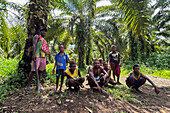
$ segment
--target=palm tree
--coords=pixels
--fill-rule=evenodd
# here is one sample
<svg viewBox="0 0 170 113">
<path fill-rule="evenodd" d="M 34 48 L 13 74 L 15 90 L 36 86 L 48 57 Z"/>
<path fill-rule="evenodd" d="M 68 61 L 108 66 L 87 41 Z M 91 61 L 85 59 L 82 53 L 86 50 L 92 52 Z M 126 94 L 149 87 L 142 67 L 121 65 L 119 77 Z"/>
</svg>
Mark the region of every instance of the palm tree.
<svg viewBox="0 0 170 113">
<path fill-rule="evenodd" d="M 0 45 L 1 53 L 2 57 L 7 58 L 11 57 L 14 58 L 15 56 L 19 56 L 21 52 L 24 42 L 25 36 L 23 36 L 24 32 L 24 30 L 22 30 L 22 26 L 15 26 L 15 28 L 9 20 L 8 16 L 10 16 L 11 11 L 7 9 L 7 7 L 17 11 L 20 10 L 21 10 L 21 6 L 14 3 L 8 2 L 4 1 L 6 0 L 1 0 L 3 1 L 0 1 L 0 7 L 1 5 L 0 12 L 0 22 L 1 20 L 0 29 Z M 10 27 L 9 29 L 7 22 L 13 27 Z M 14 13 L 13 14 L 17 17 L 19 16 Z"/>
<path fill-rule="evenodd" d="M 90 30 L 91 22 L 90 22 L 92 18 L 91 14 L 92 12 L 87 13 L 89 7 L 87 7 L 89 3 L 89 1 L 81 0 L 69 0 L 65 1 L 59 2 L 59 6 L 62 11 L 64 11 L 65 14 L 71 16 L 69 20 L 69 24 L 68 29 L 69 27 L 68 35 L 69 33 L 72 37 L 73 40 L 75 36 L 76 37 L 75 39 L 76 45 L 75 49 L 77 49 L 76 53 L 78 54 L 78 64 L 80 68 L 86 67 L 85 66 L 85 64 L 84 59 L 86 54 L 85 50 L 86 46 L 88 48 L 87 51 L 88 51 L 87 54 L 86 62 L 88 63 L 89 61 L 90 45 L 90 41 L 89 43 L 91 37 Z M 87 40 L 88 38 L 88 42 Z"/>
</svg>

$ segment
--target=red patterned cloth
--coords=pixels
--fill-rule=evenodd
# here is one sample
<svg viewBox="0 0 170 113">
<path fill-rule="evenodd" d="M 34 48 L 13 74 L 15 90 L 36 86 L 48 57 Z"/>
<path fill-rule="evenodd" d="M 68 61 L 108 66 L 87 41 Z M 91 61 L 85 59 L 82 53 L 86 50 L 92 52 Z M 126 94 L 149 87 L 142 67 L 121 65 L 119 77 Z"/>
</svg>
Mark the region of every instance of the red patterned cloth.
<svg viewBox="0 0 170 113">
<path fill-rule="evenodd" d="M 113 73 L 117 76 L 121 75 L 120 74 L 120 66 L 121 65 L 117 64 L 115 69 L 115 73 Z"/>
<path fill-rule="evenodd" d="M 49 54 L 50 53 L 49 48 L 49 46 L 45 40 L 44 43 L 43 43 L 41 48 L 45 53 Z"/>
</svg>

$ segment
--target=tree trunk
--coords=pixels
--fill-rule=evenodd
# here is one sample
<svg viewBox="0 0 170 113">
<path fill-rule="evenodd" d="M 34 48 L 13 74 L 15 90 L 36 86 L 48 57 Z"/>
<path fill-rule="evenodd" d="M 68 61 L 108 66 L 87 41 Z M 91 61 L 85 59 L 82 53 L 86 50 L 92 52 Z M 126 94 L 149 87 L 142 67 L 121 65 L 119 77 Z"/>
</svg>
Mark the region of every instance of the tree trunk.
<svg viewBox="0 0 170 113">
<path fill-rule="evenodd" d="M 87 32 L 88 30 L 87 35 L 88 35 L 87 38 L 87 48 L 86 61 L 86 65 L 89 65 L 90 63 L 90 59 L 91 45 L 91 29 L 90 31 L 91 23 L 90 18 L 88 18 L 88 26 L 87 24 L 88 29 Z"/>
<path fill-rule="evenodd" d="M 134 60 L 133 61 L 137 60 L 138 55 L 137 48 L 137 44 L 135 40 L 135 38 L 132 34 L 132 31 L 129 32 L 129 36 L 130 40 L 129 38 L 130 46 L 130 51 L 131 49 L 130 54 L 130 60 Z"/>
<path fill-rule="evenodd" d="M 80 19 L 80 23 L 77 24 L 76 28 L 76 32 L 77 36 L 76 37 L 77 43 L 78 57 L 78 62 L 79 60 L 78 64 L 79 68 L 84 68 L 85 66 L 84 62 L 85 54 L 85 39 L 84 32 L 83 27 L 84 29 L 84 23 L 83 19 Z"/>
<path fill-rule="evenodd" d="M 142 36 L 139 36 L 139 40 L 141 44 L 140 52 L 141 60 L 145 60 L 145 43 Z"/>
<path fill-rule="evenodd" d="M 26 45 L 25 43 L 24 53 L 20 62 L 19 63 L 18 72 L 22 79 L 21 80 L 21 81 L 27 79 L 27 77 L 29 73 L 31 70 L 32 53 L 32 40 L 34 35 L 36 34 L 40 34 L 40 28 L 45 27 L 47 27 L 47 20 L 48 8 L 48 4 L 49 0 L 30 0 L 28 8 L 29 8 L 27 22 L 27 29 L 28 39 L 26 39 Z M 21 82 L 20 81 L 21 85 L 25 85 L 26 84 Z"/>
</svg>

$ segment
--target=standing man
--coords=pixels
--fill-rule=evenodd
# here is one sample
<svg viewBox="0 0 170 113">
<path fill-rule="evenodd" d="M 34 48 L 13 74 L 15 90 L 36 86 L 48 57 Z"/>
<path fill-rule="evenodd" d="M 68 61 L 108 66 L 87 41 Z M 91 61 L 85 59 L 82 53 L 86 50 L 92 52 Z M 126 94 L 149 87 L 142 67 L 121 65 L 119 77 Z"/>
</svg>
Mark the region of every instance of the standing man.
<svg viewBox="0 0 170 113">
<path fill-rule="evenodd" d="M 40 35 L 35 35 L 33 38 L 33 54 L 31 68 L 31 73 L 30 73 L 27 85 L 27 88 L 24 89 L 28 92 L 26 93 L 31 93 L 30 85 L 32 81 L 34 74 L 36 70 L 35 71 L 35 66 L 34 61 L 36 61 L 36 66 L 38 71 L 39 79 L 40 80 L 42 74 L 42 70 L 43 72 L 46 68 L 46 56 L 47 56 L 45 52 L 45 51 L 42 50 L 42 47 L 43 43 L 47 43 L 45 39 L 44 38 L 46 34 L 47 30 L 46 28 L 41 28 L 40 31 Z"/>
<path fill-rule="evenodd" d="M 119 82 L 120 74 L 120 68 L 121 64 L 120 53 L 116 51 L 116 47 L 114 44 L 111 48 L 112 50 L 109 54 L 109 62 L 112 72 L 113 70 L 113 77 L 115 82 L 115 74 L 117 77 L 117 84 L 121 85 L 120 84 L 122 83 Z"/>
</svg>

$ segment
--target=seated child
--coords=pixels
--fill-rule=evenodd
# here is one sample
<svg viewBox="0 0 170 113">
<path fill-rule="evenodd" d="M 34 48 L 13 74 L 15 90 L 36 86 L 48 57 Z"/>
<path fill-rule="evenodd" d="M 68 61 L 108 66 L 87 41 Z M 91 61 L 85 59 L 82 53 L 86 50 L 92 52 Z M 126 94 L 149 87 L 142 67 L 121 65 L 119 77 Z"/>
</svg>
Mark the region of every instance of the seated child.
<svg viewBox="0 0 170 113">
<path fill-rule="evenodd" d="M 146 81 L 147 80 L 150 82 L 155 89 L 155 93 L 158 94 L 160 92 L 157 87 L 149 78 L 145 76 L 141 73 L 140 74 L 139 67 L 138 65 L 134 65 L 133 67 L 133 71 L 131 72 L 129 76 L 126 80 L 126 83 L 129 88 L 132 87 L 132 91 L 134 92 L 138 92 L 137 91 L 141 92 L 138 88 L 143 85 Z"/>
<path fill-rule="evenodd" d="M 103 66 L 103 59 L 101 58 L 99 58 L 100 66 Z"/>
<path fill-rule="evenodd" d="M 74 89 L 75 90 L 77 91 L 81 88 L 79 86 L 83 87 L 83 85 L 82 85 L 85 80 L 83 76 L 82 78 L 79 70 L 76 66 L 76 62 L 74 61 L 70 61 L 69 64 L 70 64 L 70 68 L 65 71 L 65 76 L 67 76 L 66 82 L 66 86 L 69 87 L 70 90 L 73 85 Z M 80 76 L 79 77 L 79 78 L 76 77 Z"/>
<path fill-rule="evenodd" d="M 115 80 L 111 78 L 111 71 L 113 70 L 109 69 L 108 63 L 106 62 L 103 63 L 103 68 L 108 74 L 109 75 L 106 79 L 105 86 L 109 85 L 107 84 L 109 83 L 113 85 L 116 85 L 116 81 L 113 81 Z"/>
<path fill-rule="evenodd" d="M 95 87 L 97 87 L 98 90 L 102 92 L 106 92 L 100 87 L 103 87 L 104 83 L 105 85 L 105 80 L 107 76 L 108 78 L 108 75 L 106 71 L 100 66 L 100 64 L 99 59 L 98 61 L 97 59 L 93 61 L 93 65 L 91 68 L 90 66 L 86 76 L 88 81 L 88 85 L 90 85 L 90 88 L 93 89 Z"/>
</svg>

